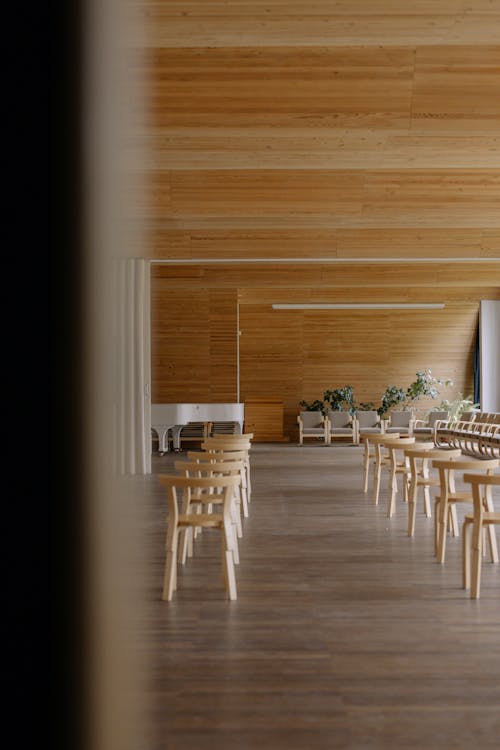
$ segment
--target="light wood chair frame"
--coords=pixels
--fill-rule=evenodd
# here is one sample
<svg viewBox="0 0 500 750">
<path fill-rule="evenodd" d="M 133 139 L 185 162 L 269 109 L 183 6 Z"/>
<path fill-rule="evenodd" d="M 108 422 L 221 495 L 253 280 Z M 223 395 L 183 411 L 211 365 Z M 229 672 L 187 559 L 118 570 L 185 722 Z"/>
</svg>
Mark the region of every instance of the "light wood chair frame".
<svg viewBox="0 0 500 750">
<path fill-rule="evenodd" d="M 432 513 L 430 495 L 430 487 L 438 488 L 440 484 L 439 476 L 430 474 L 429 460 L 441 458 L 445 455 L 456 457 L 461 455 L 460 450 L 449 451 L 436 448 L 432 442 L 419 442 L 412 446 L 408 446 L 404 452 L 409 461 L 410 469 L 410 474 L 408 498 L 408 518 L 407 535 L 412 538 L 415 534 L 417 502 L 419 489 L 423 490 L 424 511 L 427 518 L 432 518 Z"/>
<path fill-rule="evenodd" d="M 246 451 L 245 463 L 246 477 L 246 488 L 247 502 L 250 503 L 252 493 L 251 470 L 250 454 L 251 450 L 253 433 L 249 433 L 244 435 L 226 436 L 216 436 L 206 439 L 201 445 L 201 449 L 209 453 L 228 453 L 234 451 Z"/>
<path fill-rule="evenodd" d="M 471 485 L 473 500 L 473 513 L 465 516 L 463 527 L 463 584 L 465 589 L 470 589 L 470 599 L 480 599 L 481 578 L 484 538 L 484 528 L 493 529 L 495 525 L 500 525 L 500 513 L 494 510 L 491 491 L 494 486 L 500 486 L 500 475 L 492 475 L 476 474 L 466 472 L 463 476 L 464 482 Z M 472 557 L 472 571 L 471 568 L 471 555 Z M 487 510 L 488 504 L 491 509 Z"/>
<path fill-rule="evenodd" d="M 303 421 L 300 413 L 297 417 L 297 422 L 299 429 L 299 445 L 304 445 L 304 439 L 314 438 L 316 440 L 322 440 L 325 445 L 329 444 L 328 427 L 328 421 L 324 414 L 319 417 L 320 424 L 323 426 L 320 428 L 316 428 L 323 431 L 311 434 L 307 434 L 304 432 Z"/>
<path fill-rule="evenodd" d="M 223 475 L 239 476 L 240 482 L 234 491 L 234 496 L 231 508 L 231 516 L 233 525 L 234 541 L 234 563 L 239 564 L 238 538 L 242 538 L 243 534 L 241 515 L 241 478 L 244 471 L 244 461 L 202 462 L 180 460 L 174 462 L 174 468 L 188 477 L 215 477 Z M 211 488 L 207 491 L 201 490 L 190 492 L 189 507 L 183 507 L 183 513 L 189 513 L 192 508 L 195 513 L 201 513 L 205 510 L 209 513 L 213 511 L 213 505 L 223 505 L 224 497 L 222 493 L 216 494 Z M 179 562 L 184 564 L 187 557 L 193 557 L 193 542 L 204 527 L 186 528 L 179 549 Z"/>
<path fill-rule="evenodd" d="M 500 463 L 499 459 L 479 459 L 462 455 L 456 458 L 449 457 L 433 460 L 433 467 L 438 469 L 440 481 L 440 492 L 435 499 L 435 553 L 439 563 L 445 563 L 447 531 L 450 527 L 454 536 L 459 536 L 458 523 L 456 513 L 456 504 L 461 503 L 473 504 L 473 491 L 457 491 L 455 485 L 455 472 L 481 472 L 482 475 L 491 476 Z M 489 545 L 492 562 L 498 562 L 498 548 L 494 528 L 489 526 Z M 486 494 L 484 499 L 486 511 L 492 511 L 490 492 Z"/>
<path fill-rule="evenodd" d="M 235 488 L 240 481 L 239 476 L 193 477 L 160 474 L 157 479 L 166 490 L 168 506 L 166 545 L 166 556 L 162 596 L 163 600 L 170 601 L 177 588 L 177 562 L 179 534 L 182 529 L 200 527 L 218 529 L 221 534 L 223 583 L 230 600 L 235 600 L 237 596 L 236 581 L 234 565 L 234 539 L 231 510 Z M 211 490 L 220 490 L 223 494 L 222 513 L 180 513 L 178 503 L 178 491 L 182 490 L 183 506 L 189 509 L 190 493 L 194 490 Z"/>
</svg>

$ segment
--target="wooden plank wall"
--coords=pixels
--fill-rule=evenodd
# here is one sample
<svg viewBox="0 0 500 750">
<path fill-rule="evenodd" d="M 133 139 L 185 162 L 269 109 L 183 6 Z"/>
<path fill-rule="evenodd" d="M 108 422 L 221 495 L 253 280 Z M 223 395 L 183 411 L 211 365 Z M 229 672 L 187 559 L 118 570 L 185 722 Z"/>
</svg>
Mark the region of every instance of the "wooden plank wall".
<svg viewBox="0 0 500 750">
<path fill-rule="evenodd" d="M 287 429 L 292 432 L 299 399 L 316 397 L 324 388 L 351 383 L 362 400 L 376 400 L 387 384 L 409 384 L 416 370 L 426 367 L 455 380 L 455 390 L 472 389 L 472 351 L 480 299 L 500 298 L 500 0 L 416 0 L 409 5 L 393 0 L 269 0 L 194 1 L 134 0 L 129 11 L 144 24 L 144 46 L 133 55 L 131 73 L 143 75 L 146 125 L 141 117 L 127 144 L 132 165 L 144 175 L 146 187 L 131 202 L 130 231 L 147 238 L 149 258 L 191 263 L 153 266 L 153 399 L 166 401 L 233 400 L 236 394 L 236 322 L 239 303 L 241 397 L 283 397 Z M 271 302 L 446 301 L 444 312 L 275 312 Z"/>
</svg>

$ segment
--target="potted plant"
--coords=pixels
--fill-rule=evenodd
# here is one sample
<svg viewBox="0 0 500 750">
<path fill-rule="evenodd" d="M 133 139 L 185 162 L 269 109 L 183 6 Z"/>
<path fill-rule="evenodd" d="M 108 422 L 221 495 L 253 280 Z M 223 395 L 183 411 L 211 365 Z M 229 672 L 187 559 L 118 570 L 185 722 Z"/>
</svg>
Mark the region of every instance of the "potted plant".
<svg viewBox="0 0 500 750">
<path fill-rule="evenodd" d="M 411 383 L 406 392 L 406 404 L 408 405 L 412 404 L 425 396 L 429 396 L 433 399 L 439 395 L 439 390 L 436 386 L 440 385 L 449 386 L 454 384 L 451 380 L 443 380 L 435 378 L 432 374 L 430 368 L 423 371 L 417 371 L 416 376 L 416 380 Z"/>
<path fill-rule="evenodd" d="M 353 387 L 347 384 L 346 386 L 334 389 L 329 389 L 325 390 L 323 397 L 325 403 L 327 407 L 327 411 L 341 411 L 343 410 L 351 412 L 355 409 L 355 399 Z"/>
<path fill-rule="evenodd" d="M 326 413 L 325 409 L 325 405 L 323 401 L 316 399 L 310 403 L 303 400 L 300 401 L 299 404 L 304 411 L 321 411 L 322 415 Z"/>
<path fill-rule="evenodd" d="M 398 387 L 394 385 L 389 385 L 381 398 L 381 405 L 377 410 L 378 414 L 382 417 L 386 416 L 390 410 L 397 406 L 402 405 L 403 410 L 407 410 L 406 401 L 406 394 L 403 388 Z"/>
<path fill-rule="evenodd" d="M 479 408 L 479 404 L 473 402 L 472 394 L 465 398 L 462 393 L 458 393 L 456 397 L 452 400 L 442 400 L 438 409 L 448 410 L 450 421 L 455 422 L 460 421 L 461 417 L 464 412 L 472 411 Z"/>
</svg>

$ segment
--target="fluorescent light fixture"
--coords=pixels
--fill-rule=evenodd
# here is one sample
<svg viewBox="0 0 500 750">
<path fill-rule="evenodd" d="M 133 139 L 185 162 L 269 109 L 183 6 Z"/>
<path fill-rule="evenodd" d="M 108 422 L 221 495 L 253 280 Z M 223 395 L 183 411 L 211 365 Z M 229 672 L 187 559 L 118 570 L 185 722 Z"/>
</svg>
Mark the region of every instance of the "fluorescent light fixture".
<svg viewBox="0 0 500 750">
<path fill-rule="evenodd" d="M 302 303 L 294 304 L 282 303 L 272 304 L 272 308 L 278 310 L 317 310 L 350 309 L 371 310 L 378 309 L 444 309 L 445 303 Z"/>
</svg>

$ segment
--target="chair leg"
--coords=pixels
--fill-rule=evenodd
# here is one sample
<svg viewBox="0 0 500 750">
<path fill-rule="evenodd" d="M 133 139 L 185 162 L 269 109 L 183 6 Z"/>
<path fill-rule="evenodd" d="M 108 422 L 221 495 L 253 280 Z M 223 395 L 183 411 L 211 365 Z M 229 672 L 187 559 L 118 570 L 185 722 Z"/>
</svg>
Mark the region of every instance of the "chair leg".
<svg viewBox="0 0 500 750">
<path fill-rule="evenodd" d="M 471 598 L 476 599 L 480 598 L 481 569 L 482 565 L 482 524 L 478 523 L 473 523 L 472 546 L 472 568 L 471 591 Z"/>
<path fill-rule="evenodd" d="M 408 536 L 413 537 L 415 532 L 416 503 L 416 498 L 418 486 L 416 482 L 412 481 L 409 492 L 408 501 L 408 528 L 407 532 Z"/>
<path fill-rule="evenodd" d="M 439 542 L 439 533 L 440 501 L 440 497 L 438 494 L 435 498 L 434 513 L 434 552 L 436 557 L 438 556 Z"/>
<path fill-rule="evenodd" d="M 424 489 L 424 509 L 426 517 L 429 518 L 432 516 L 431 509 L 430 492 L 429 487 L 425 486 Z"/>
<path fill-rule="evenodd" d="M 492 563 L 499 563 L 499 556 L 495 528 L 493 524 L 487 524 L 487 530 L 490 553 L 490 558 Z M 495 510 L 492 497 L 491 487 L 487 487 L 484 502 L 487 511 L 492 512 Z"/>
<path fill-rule="evenodd" d="M 247 519 L 249 515 L 247 489 L 246 485 L 242 483 L 239 489 L 240 495 L 240 500 L 243 512 L 243 516 Z"/>
<path fill-rule="evenodd" d="M 227 524 L 225 522 L 222 531 L 223 573 L 223 577 L 226 587 L 228 595 L 230 600 L 237 600 L 236 582 L 234 566 L 234 552 L 232 548 L 231 531 Z"/>
<path fill-rule="evenodd" d="M 440 506 L 438 530 L 438 563 L 445 563 L 446 539 L 447 531 L 448 509 L 448 502 L 441 499 Z"/>
<path fill-rule="evenodd" d="M 403 474 L 403 500 L 406 505 L 408 503 L 409 489 L 409 483 L 408 478 L 406 474 Z"/>
<path fill-rule="evenodd" d="M 178 544 L 178 561 L 183 565 L 185 565 L 188 554 L 188 546 L 190 545 L 189 534 L 191 530 L 187 528 L 181 528 L 179 534 L 180 532 L 180 544 Z M 192 555 L 192 549 L 191 551 L 191 557 Z"/>
<path fill-rule="evenodd" d="M 247 459 L 246 464 L 246 490 L 248 502 L 249 504 L 251 500 L 252 489 L 251 482 L 250 466 L 249 459 Z"/>
<path fill-rule="evenodd" d="M 370 459 L 369 452 L 366 448 L 363 458 L 363 492 L 366 493 L 368 489 L 369 467 Z"/>
<path fill-rule="evenodd" d="M 455 503 L 452 503 L 449 508 L 450 522 L 451 530 L 454 537 L 459 537 L 459 527 L 456 507 Z"/>
<path fill-rule="evenodd" d="M 373 490 L 373 501 L 374 505 L 378 505 L 379 499 L 380 486 L 381 474 L 381 466 L 380 462 L 376 461 L 374 469 Z"/>
<path fill-rule="evenodd" d="M 396 495 L 398 491 L 397 484 L 397 477 L 395 471 L 391 470 L 389 480 L 390 494 L 388 495 L 387 514 L 388 517 L 391 518 L 395 511 L 396 499 Z"/>
<path fill-rule="evenodd" d="M 469 589 L 471 584 L 471 554 L 472 532 L 472 520 L 466 519 L 463 524 L 462 551 L 462 584 L 464 589 Z"/>
<path fill-rule="evenodd" d="M 168 530 L 166 546 L 166 559 L 164 575 L 164 580 L 162 596 L 162 600 L 171 601 L 173 593 L 176 589 L 176 577 L 177 555 L 177 545 L 178 535 L 176 529 Z"/>
<path fill-rule="evenodd" d="M 230 550 L 226 550 L 225 555 L 225 559 L 226 571 L 228 586 L 228 594 L 230 600 L 237 600 L 236 582 L 233 561 L 233 555 Z"/>
</svg>

